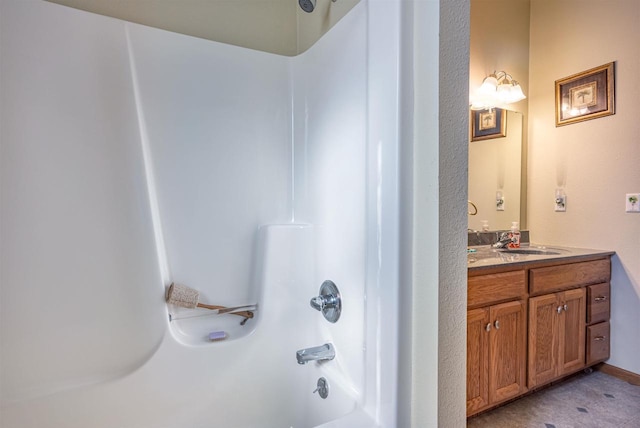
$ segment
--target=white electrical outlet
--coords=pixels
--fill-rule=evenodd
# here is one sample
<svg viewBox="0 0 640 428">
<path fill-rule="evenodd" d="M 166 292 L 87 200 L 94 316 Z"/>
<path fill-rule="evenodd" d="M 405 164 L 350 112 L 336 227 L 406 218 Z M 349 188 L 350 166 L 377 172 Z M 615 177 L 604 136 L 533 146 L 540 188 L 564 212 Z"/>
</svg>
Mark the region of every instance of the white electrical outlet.
<svg viewBox="0 0 640 428">
<path fill-rule="evenodd" d="M 626 206 L 626 212 L 629 213 L 640 212 L 640 193 L 634 193 L 630 194 L 626 194 L 625 202 Z"/>
</svg>

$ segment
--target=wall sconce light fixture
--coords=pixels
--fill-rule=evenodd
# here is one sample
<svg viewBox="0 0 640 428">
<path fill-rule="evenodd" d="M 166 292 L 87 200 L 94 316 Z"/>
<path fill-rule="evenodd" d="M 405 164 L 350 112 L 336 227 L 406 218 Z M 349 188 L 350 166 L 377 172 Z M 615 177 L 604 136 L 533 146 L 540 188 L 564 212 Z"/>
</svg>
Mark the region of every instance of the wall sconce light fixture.
<svg viewBox="0 0 640 428">
<path fill-rule="evenodd" d="M 480 110 L 489 109 L 495 107 L 503 107 L 507 104 L 518 102 L 526 98 L 519 83 L 513 79 L 513 77 L 504 71 L 496 71 L 485 78 L 481 86 L 471 100 L 471 110 Z"/>
</svg>

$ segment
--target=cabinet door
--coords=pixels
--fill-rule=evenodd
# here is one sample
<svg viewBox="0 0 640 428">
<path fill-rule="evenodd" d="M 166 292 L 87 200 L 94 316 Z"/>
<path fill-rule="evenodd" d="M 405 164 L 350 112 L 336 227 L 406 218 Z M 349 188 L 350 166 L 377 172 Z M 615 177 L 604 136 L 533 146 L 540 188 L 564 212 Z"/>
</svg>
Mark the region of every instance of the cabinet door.
<svg viewBox="0 0 640 428">
<path fill-rule="evenodd" d="M 539 385 L 551 380 L 557 376 L 557 362 L 559 346 L 558 328 L 560 315 L 559 304 L 556 294 L 549 294 L 529 299 L 529 344 L 528 367 L 528 384 L 529 388 Z"/>
<path fill-rule="evenodd" d="M 560 350 L 559 359 L 558 375 L 562 375 L 579 370 L 585 366 L 585 335 L 586 301 L 585 290 L 581 288 L 558 293 L 563 308 L 560 320 L 560 341 L 559 346 Z"/>
<path fill-rule="evenodd" d="M 488 307 L 468 311 L 467 316 L 467 415 L 470 415 L 487 406 L 489 398 L 488 387 L 489 361 L 489 332 L 491 328 Z"/>
<path fill-rule="evenodd" d="M 492 322 L 493 328 L 490 334 L 489 393 L 489 402 L 493 404 L 517 396 L 526 390 L 525 381 L 526 355 L 526 306 L 524 301 L 514 301 L 490 307 L 490 318 Z"/>
</svg>

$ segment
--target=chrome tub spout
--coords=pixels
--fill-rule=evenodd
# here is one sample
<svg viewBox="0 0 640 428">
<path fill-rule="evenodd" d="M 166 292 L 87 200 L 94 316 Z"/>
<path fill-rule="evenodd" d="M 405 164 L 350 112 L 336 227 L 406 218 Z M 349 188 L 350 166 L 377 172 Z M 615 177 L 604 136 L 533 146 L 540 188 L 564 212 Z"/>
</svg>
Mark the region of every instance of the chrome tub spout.
<svg viewBox="0 0 640 428">
<path fill-rule="evenodd" d="M 296 352 L 296 356 L 298 364 L 305 364 L 311 361 L 318 361 L 331 360 L 335 358 L 335 350 L 331 342 L 323 345 L 315 347 L 302 349 Z"/>
</svg>

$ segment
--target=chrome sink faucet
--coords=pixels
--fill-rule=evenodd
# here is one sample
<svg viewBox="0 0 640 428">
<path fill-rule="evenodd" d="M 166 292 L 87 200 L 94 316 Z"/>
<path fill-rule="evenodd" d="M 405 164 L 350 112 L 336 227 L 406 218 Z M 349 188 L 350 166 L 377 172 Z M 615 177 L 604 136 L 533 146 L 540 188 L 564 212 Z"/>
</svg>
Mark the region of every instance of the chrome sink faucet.
<svg viewBox="0 0 640 428">
<path fill-rule="evenodd" d="M 498 240 L 494 245 L 495 248 L 506 248 L 508 244 L 514 240 L 510 232 L 501 232 L 498 237 Z"/>
<path fill-rule="evenodd" d="M 335 350 L 331 342 L 320 346 L 302 349 L 296 352 L 296 356 L 298 364 L 305 364 L 311 361 L 318 361 L 331 360 L 335 358 Z"/>
</svg>

